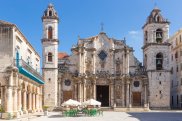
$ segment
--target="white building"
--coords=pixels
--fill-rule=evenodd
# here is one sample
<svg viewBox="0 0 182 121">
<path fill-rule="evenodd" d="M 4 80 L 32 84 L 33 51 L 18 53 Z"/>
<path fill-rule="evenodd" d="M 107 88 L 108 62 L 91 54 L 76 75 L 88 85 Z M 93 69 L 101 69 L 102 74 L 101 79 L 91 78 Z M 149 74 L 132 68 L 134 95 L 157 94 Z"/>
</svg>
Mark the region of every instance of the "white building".
<svg viewBox="0 0 182 121">
<path fill-rule="evenodd" d="M 171 38 L 170 36 L 169 43 L 171 43 L 170 50 L 170 61 L 171 65 L 170 63 L 171 71 L 171 107 L 176 108 L 182 108 L 182 31 L 181 29 L 175 33 Z"/>
<path fill-rule="evenodd" d="M 18 116 L 24 113 L 40 111 L 42 110 L 42 84 L 45 84 L 42 80 L 42 76 L 40 74 L 40 57 L 38 54 L 28 41 L 15 24 L 3 21 L 0 21 L 0 92 L 1 105 L 4 111 L 3 116 L 3 118 Z"/>
</svg>

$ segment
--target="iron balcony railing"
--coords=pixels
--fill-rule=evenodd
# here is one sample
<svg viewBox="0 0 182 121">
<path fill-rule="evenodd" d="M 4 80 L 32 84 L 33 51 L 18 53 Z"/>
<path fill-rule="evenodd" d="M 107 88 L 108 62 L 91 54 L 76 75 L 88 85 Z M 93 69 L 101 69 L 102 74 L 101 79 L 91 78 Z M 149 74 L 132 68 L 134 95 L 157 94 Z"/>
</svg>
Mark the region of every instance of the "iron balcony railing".
<svg viewBox="0 0 182 121">
<path fill-rule="evenodd" d="M 19 67 L 23 67 L 24 68 L 32 74 L 41 80 L 43 80 L 42 75 L 36 70 L 32 67 L 30 67 L 32 66 L 27 63 L 22 59 L 15 59 L 15 61 L 14 61 L 16 66 Z"/>
</svg>

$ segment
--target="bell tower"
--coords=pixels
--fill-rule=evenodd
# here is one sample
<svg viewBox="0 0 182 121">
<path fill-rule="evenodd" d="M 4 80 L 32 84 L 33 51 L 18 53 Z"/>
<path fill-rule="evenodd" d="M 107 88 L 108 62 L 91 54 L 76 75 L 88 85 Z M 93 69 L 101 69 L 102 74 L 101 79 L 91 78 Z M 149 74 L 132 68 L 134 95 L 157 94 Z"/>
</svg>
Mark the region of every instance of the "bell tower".
<svg viewBox="0 0 182 121">
<path fill-rule="evenodd" d="M 48 106 L 53 107 L 57 106 L 57 90 L 58 72 L 58 42 L 59 44 L 58 35 L 58 25 L 59 19 L 56 11 L 55 10 L 53 5 L 51 4 L 49 4 L 42 17 L 43 29 L 42 47 L 43 51 L 43 65 L 42 63 L 43 69 L 43 77 L 45 82 L 44 89 L 44 105 Z"/>
<path fill-rule="evenodd" d="M 169 48 L 170 44 L 166 41 L 169 37 L 169 26 L 170 22 L 163 18 L 161 14 L 161 10 L 156 7 L 152 11 L 148 17 L 146 22 L 144 26 L 143 25 L 144 41 L 144 46 L 142 47 L 143 51 L 144 58 L 143 62 L 145 67 L 147 71 L 149 83 L 149 97 L 148 95 L 149 101 L 149 107 L 152 108 L 170 108 L 170 76 L 169 55 Z"/>
</svg>

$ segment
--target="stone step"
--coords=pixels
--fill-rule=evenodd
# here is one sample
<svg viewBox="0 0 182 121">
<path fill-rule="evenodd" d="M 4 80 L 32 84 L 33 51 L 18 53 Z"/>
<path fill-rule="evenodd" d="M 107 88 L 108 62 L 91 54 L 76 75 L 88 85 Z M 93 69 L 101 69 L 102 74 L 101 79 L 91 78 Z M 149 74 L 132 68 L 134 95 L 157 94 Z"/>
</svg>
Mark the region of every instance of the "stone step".
<svg viewBox="0 0 182 121">
<path fill-rule="evenodd" d="M 137 107 L 139 108 L 135 107 L 133 108 L 114 108 L 114 111 L 129 112 L 147 112 L 151 110 L 149 108 Z"/>
</svg>

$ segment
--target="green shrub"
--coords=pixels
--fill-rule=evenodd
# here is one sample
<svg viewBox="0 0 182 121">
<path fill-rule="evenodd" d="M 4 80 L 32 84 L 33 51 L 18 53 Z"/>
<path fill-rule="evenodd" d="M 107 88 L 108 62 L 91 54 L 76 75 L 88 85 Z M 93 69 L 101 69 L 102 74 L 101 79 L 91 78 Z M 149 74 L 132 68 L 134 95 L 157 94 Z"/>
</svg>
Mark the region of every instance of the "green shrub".
<svg viewBox="0 0 182 121">
<path fill-rule="evenodd" d="M 0 107 L 0 113 L 3 113 L 4 111 L 3 107 L 2 106 L 1 104 Z"/>
</svg>

